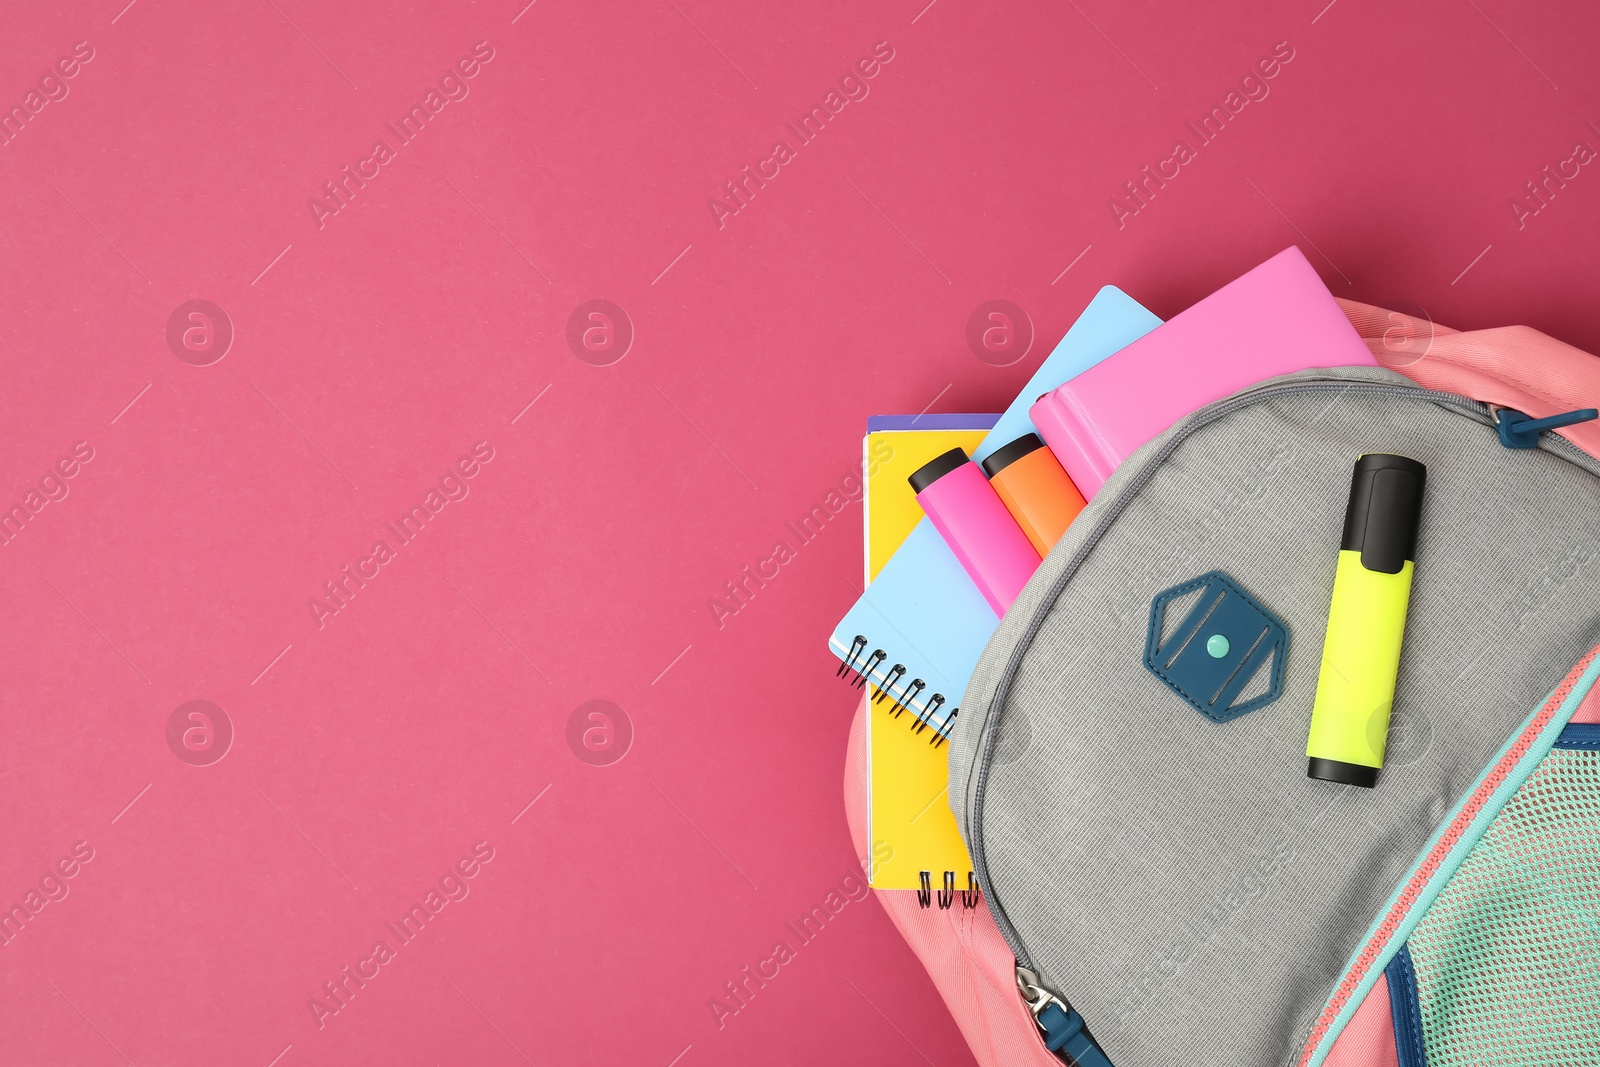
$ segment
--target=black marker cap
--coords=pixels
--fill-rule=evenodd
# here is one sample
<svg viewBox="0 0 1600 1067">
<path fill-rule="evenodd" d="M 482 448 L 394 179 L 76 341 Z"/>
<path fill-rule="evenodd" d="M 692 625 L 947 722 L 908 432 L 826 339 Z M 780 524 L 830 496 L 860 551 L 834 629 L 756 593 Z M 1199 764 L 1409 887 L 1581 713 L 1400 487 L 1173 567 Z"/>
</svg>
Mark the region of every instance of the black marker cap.
<svg viewBox="0 0 1600 1067">
<path fill-rule="evenodd" d="M 1372 789 L 1376 783 L 1379 769 L 1375 767 L 1316 757 L 1310 757 L 1307 775 L 1314 779 Z"/>
<path fill-rule="evenodd" d="M 1010 464 L 1039 449 L 1045 447 L 1044 443 L 1036 433 L 1028 433 L 997 450 L 979 463 L 986 477 L 992 478 Z"/>
<path fill-rule="evenodd" d="M 969 462 L 969 458 L 966 452 L 959 447 L 950 450 L 934 458 L 911 474 L 908 480 L 914 492 L 919 494 L 941 478 Z"/>
<path fill-rule="evenodd" d="M 1340 549 L 1360 552 L 1362 565 L 1368 570 L 1393 574 L 1401 571 L 1406 560 L 1414 561 L 1426 470 L 1422 463 L 1399 455 L 1376 453 L 1361 456 L 1355 467 Z"/>
</svg>

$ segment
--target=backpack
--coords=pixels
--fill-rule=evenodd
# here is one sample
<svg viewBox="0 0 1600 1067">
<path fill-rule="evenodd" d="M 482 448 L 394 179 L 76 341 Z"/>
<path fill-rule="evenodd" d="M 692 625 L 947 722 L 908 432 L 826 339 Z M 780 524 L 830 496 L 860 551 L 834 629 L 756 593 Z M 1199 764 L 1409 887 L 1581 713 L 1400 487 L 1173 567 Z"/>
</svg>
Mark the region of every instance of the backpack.
<svg viewBox="0 0 1600 1067">
<path fill-rule="evenodd" d="M 1600 1063 L 1600 698 L 1585 701 L 1600 667 L 1600 462 L 1600 432 L 1591 421 L 1538 436 L 1516 428 L 1600 397 L 1600 364 L 1527 328 L 1457 333 L 1399 314 L 1345 302 L 1345 310 L 1385 368 L 1306 372 L 1260 385 L 1192 415 L 1128 459 L 1059 542 L 1000 625 L 970 683 L 951 743 L 951 800 L 986 898 L 971 910 L 921 911 L 910 892 L 878 896 L 943 993 L 981 1064 L 1051 1063 L 1062 1052 L 1084 1067 L 1214 1062 L 1245 1067 Z M 1386 768 L 1372 791 L 1307 779 L 1303 749 L 1351 463 L 1359 451 L 1399 451 L 1429 464 L 1428 494 Z M 1176 591 L 1220 571 L 1287 626 L 1285 665 L 1238 717 L 1214 722 L 1162 684 L 1143 664 Z M 861 708 L 848 757 L 846 798 L 859 848 L 862 842 Z"/>
</svg>

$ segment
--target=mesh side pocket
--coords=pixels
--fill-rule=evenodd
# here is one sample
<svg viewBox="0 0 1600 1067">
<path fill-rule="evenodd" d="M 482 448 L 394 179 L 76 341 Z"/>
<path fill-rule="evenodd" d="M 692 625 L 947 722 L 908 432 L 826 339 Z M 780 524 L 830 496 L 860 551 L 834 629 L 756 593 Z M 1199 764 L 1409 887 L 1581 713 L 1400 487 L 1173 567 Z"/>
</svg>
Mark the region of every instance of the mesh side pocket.
<svg viewBox="0 0 1600 1067">
<path fill-rule="evenodd" d="M 1573 1067 L 1600 1064 L 1600 752 L 1557 748 L 1545 759 L 1504 808 L 1434 902 L 1409 939 L 1428 1067 Z"/>
</svg>

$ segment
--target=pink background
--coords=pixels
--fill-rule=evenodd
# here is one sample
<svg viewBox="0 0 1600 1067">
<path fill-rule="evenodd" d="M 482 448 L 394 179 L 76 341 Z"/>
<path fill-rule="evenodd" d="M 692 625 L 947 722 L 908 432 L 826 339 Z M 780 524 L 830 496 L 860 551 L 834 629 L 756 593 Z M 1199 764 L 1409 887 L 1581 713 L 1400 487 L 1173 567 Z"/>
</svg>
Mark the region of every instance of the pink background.
<svg viewBox="0 0 1600 1067">
<path fill-rule="evenodd" d="M 81 40 L 94 54 L 0 151 L 4 312 L 0 325 L 0 504 L 30 515 L 1 551 L 0 904 L 19 903 L 82 840 L 94 854 L 0 951 L 0 1063 L 13 1064 L 962 1064 L 972 1061 L 937 996 L 874 902 L 849 902 L 809 945 L 787 928 L 857 869 L 839 802 L 843 747 L 855 696 L 836 682 L 823 638 L 860 588 L 860 511 L 853 503 L 808 545 L 787 529 L 853 470 L 867 413 L 1000 408 L 1100 286 L 1111 282 L 1166 317 L 1289 243 L 1300 243 L 1335 293 L 1469 327 L 1522 322 L 1595 350 L 1600 166 L 1583 166 L 1520 224 L 1510 198 L 1600 136 L 1599 8 L 1465 0 L 1394 9 L 1379 3 L 990 5 L 954 0 L 773 6 L 698 0 L 363 5 L 100 0 L 16 8 L 0 33 L 0 104 L 15 105 Z M 307 1001 L 366 957 L 395 921 L 481 840 L 494 850 L 467 888 L 320 1028 Z M 371 145 L 481 40 L 494 56 L 340 211 L 317 222 L 306 203 Z M 307 603 L 378 540 L 481 440 L 494 452 L 454 500 L 321 627 Z M 993 298 L 1025 308 L 1037 336 L 1025 358 L 1001 368 L 968 349 L 967 317 Z M 625 308 L 636 336 L 621 360 L 596 367 L 568 347 L 568 316 L 594 298 Z M 221 361 L 196 367 L 168 347 L 167 320 L 193 298 L 221 306 L 236 334 Z M 635 734 L 623 760 L 596 767 L 567 743 L 573 710 L 595 698 L 620 706 Z M 193 766 L 167 740 L 174 709 L 197 698 L 221 707 L 235 734 L 223 760 Z M 893 56 L 809 145 L 786 130 L 881 41 Z M 1203 148 L 1189 129 L 1283 40 L 1294 58 Z M 783 938 L 795 951 L 778 976 L 720 1027 L 707 1002 Z M 707 201 L 782 138 L 795 156 L 720 227 Z M 1119 227 L 1108 201 L 1182 138 L 1197 155 Z M 707 602 L 783 540 L 796 557 L 720 627 Z M 53 500 L 27 513 L 26 496 L 79 441 L 94 451 Z"/>
</svg>

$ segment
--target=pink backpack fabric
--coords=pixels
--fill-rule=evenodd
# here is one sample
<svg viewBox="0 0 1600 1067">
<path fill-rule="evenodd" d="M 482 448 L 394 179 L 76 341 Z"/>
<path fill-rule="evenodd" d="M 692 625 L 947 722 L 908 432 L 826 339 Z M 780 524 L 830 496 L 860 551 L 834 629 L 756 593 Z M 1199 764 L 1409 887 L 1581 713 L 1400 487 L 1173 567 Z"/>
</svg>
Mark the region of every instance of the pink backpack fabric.
<svg viewBox="0 0 1600 1067">
<path fill-rule="evenodd" d="M 1380 363 L 1429 388 L 1461 394 L 1538 418 L 1588 406 L 1600 397 L 1600 359 L 1524 326 L 1461 332 L 1416 317 L 1344 299 L 1340 305 Z M 1014 958 L 983 901 L 974 909 L 922 909 L 914 891 L 876 891 L 875 895 L 935 983 L 982 1067 L 1059 1067 L 1061 1062 L 1046 1048 L 1016 986 Z M 1326 1067 L 1399 1067 L 1386 981 L 1379 978 L 1337 1040 L 1325 1061 Z M 867 703 L 863 697 L 852 723 L 847 751 L 844 790 L 845 809 L 858 855 L 867 855 L 865 738 Z M 1600 423 L 1590 421 L 1559 431 L 1591 455 L 1600 456 Z M 1572 722 L 1600 722 L 1599 688 L 1586 697 Z"/>
</svg>

